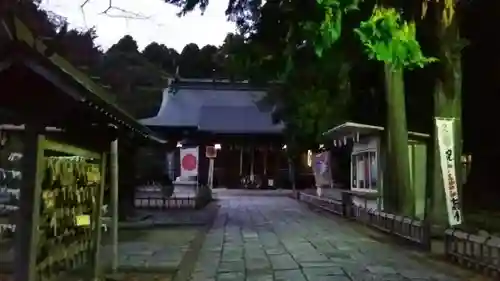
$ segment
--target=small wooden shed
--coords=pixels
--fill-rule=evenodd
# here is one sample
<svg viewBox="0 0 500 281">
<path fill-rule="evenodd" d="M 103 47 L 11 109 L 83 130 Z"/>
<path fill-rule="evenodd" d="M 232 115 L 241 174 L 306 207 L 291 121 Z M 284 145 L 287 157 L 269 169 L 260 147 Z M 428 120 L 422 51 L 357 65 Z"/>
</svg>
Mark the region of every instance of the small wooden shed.
<svg viewBox="0 0 500 281">
<path fill-rule="evenodd" d="M 351 155 L 350 182 L 349 188 L 353 191 L 372 194 L 374 193 L 379 195 L 376 201 L 369 202 L 368 207 L 384 210 L 383 198 L 387 196 L 383 193 L 392 190 L 384 185 L 384 175 L 391 172 L 384 168 L 385 149 L 383 139 L 384 127 L 362 124 L 351 122 L 347 122 L 325 132 L 324 135 L 332 139 L 334 146 L 339 147 L 352 145 Z M 415 208 L 415 216 L 423 219 L 425 204 L 426 166 L 427 165 L 426 152 L 426 140 L 430 137 L 428 134 L 413 132 L 408 132 L 409 139 L 408 143 L 409 151 L 411 186 L 414 192 Z"/>
</svg>

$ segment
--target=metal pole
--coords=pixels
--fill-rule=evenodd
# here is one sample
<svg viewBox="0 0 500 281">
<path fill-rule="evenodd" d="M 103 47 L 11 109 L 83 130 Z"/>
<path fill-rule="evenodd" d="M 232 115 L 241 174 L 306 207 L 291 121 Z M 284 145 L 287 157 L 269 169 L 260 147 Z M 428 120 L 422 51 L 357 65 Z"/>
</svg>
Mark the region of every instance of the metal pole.
<svg viewBox="0 0 500 281">
<path fill-rule="evenodd" d="M 268 162 L 267 148 L 264 148 L 263 153 L 263 174 L 264 176 L 267 175 L 267 163 L 268 165 L 267 160 Z"/>
<path fill-rule="evenodd" d="M 208 185 L 210 189 L 213 189 L 213 185 L 214 167 L 214 158 L 209 158 L 209 168 L 208 181 Z"/>
<path fill-rule="evenodd" d="M 250 176 L 250 180 L 253 181 L 254 179 L 254 168 L 255 154 L 255 150 L 253 146 L 252 146 L 250 150 L 251 152 L 251 159 Z"/>
<path fill-rule="evenodd" d="M 239 166 L 239 175 L 241 178 L 243 171 L 243 147 L 240 147 L 240 151 Z"/>
<path fill-rule="evenodd" d="M 112 271 L 116 272 L 118 268 L 118 214 L 118 189 L 119 183 L 118 177 L 119 173 L 118 158 L 118 139 L 111 142 L 111 157 L 110 161 L 111 175 L 111 213 L 112 221 L 111 225 L 112 237 Z"/>
</svg>

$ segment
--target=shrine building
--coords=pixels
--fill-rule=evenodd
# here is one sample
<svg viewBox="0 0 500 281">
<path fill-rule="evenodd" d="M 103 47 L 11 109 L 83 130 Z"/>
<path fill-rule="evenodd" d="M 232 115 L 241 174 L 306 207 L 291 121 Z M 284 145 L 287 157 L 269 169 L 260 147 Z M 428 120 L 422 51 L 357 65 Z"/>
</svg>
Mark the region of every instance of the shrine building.
<svg viewBox="0 0 500 281">
<path fill-rule="evenodd" d="M 205 146 L 214 146 L 217 150 L 217 156 L 215 160 L 214 177 L 215 185 L 231 188 L 241 186 L 241 180 L 245 177 L 250 177 L 261 180 L 266 187 L 269 182 L 272 186 L 279 185 L 288 178 L 288 164 L 286 156 L 283 134 L 284 124 L 273 122 L 272 114 L 273 106 L 266 102 L 266 89 L 253 87 L 246 82 L 233 82 L 208 79 L 179 79 L 170 83 L 169 87 L 164 90 L 161 105 L 156 116 L 141 120 L 142 123 L 160 135 L 171 141 L 177 140 L 176 148 L 165 154 L 165 172 L 175 178 L 179 175 L 180 165 L 179 152 L 182 147 L 199 147 L 199 172 L 198 176 L 201 181 L 207 178 L 208 170 L 208 160 L 205 154 Z"/>
</svg>

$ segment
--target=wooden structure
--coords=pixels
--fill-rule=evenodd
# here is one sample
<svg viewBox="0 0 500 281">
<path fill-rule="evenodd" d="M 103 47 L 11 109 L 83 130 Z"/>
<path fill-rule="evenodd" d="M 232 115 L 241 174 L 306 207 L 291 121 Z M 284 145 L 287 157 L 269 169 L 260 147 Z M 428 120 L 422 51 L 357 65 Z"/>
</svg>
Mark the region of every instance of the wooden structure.
<svg viewBox="0 0 500 281">
<path fill-rule="evenodd" d="M 14 281 L 52 280 L 62 278 L 79 267 L 89 265 L 92 270 L 85 271 L 94 281 L 100 272 L 101 218 L 104 191 L 108 174 L 106 169 L 111 142 L 120 137 L 135 138 L 145 141 L 163 142 L 125 112 L 112 103 L 104 90 L 54 52 L 49 43 L 37 37 L 11 12 L 4 12 L 0 18 L 0 83 L 1 87 L 0 120 L 2 135 L 2 154 L 9 145 L 14 145 L 14 151 L 6 151 L 8 156 L 1 164 L 12 162 L 14 158 L 20 161 L 19 169 L 22 174 L 16 219 L 13 271 Z M 116 187 L 116 172 L 111 172 L 114 182 L 111 186 Z M 2 271 L 6 268 L 5 264 L 1 264 Z M 113 228 L 116 234 L 116 219 Z M 116 210 L 112 214 L 116 218 Z"/>
<path fill-rule="evenodd" d="M 240 186 L 242 179 L 259 178 L 264 187 L 269 181 L 276 186 L 280 180 L 288 177 L 288 164 L 284 149 L 283 124 L 273 122 L 272 114 L 273 108 L 265 101 L 266 89 L 252 86 L 245 82 L 231 82 L 227 81 L 179 79 L 171 83 L 170 87 L 164 90 L 162 103 L 156 116 L 142 120 L 140 122 L 159 134 L 170 139 L 174 138 L 178 143 L 177 147 L 172 147 L 172 151 L 168 152 L 163 151 L 157 152 L 157 157 L 164 167 L 163 171 L 170 174 L 174 178 L 179 176 L 179 148 L 183 146 L 200 146 L 200 181 L 207 181 L 209 160 L 205 155 L 205 146 L 217 146 L 218 150 L 214 165 L 214 186 L 225 186 L 230 188 Z"/>
<path fill-rule="evenodd" d="M 333 139 L 333 146 L 340 147 L 348 145 L 352 146 L 351 155 L 350 182 L 349 189 L 358 192 L 379 194 L 381 200 L 374 200 L 368 203 L 370 208 L 384 210 L 383 204 L 384 198 L 387 198 L 394 194 L 388 194 L 396 191 L 384 185 L 384 176 L 391 172 L 384 169 L 384 160 L 385 148 L 382 135 L 384 131 L 383 127 L 348 122 L 329 130 L 323 134 Z M 423 219 L 425 206 L 426 166 L 426 141 L 430 135 L 413 132 L 409 132 L 409 152 L 411 180 L 411 186 L 414 191 L 414 196 L 416 209 L 415 216 Z M 359 201 L 354 203 L 361 204 Z"/>
</svg>

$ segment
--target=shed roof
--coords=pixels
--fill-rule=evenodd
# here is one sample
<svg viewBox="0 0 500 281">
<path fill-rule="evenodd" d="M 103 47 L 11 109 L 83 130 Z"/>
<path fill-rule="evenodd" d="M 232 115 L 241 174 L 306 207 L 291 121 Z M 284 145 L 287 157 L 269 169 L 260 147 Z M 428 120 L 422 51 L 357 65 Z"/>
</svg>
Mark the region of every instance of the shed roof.
<svg viewBox="0 0 500 281">
<path fill-rule="evenodd" d="M 234 88 L 228 84 L 196 81 L 196 84 L 183 83 L 179 88 L 175 84 L 163 91 L 163 100 L 157 115 L 151 118 L 141 119 L 142 124 L 154 127 L 192 127 L 202 131 L 226 134 L 277 134 L 282 132 L 284 124 L 274 124 L 272 118 L 272 108 L 261 106 L 266 95 L 265 90 L 255 90 L 247 85 L 238 84 Z"/>
<path fill-rule="evenodd" d="M 80 102 L 85 105 L 99 111 L 109 119 L 110 123 L 127 129 L 146 138 L 159 142 L 164 143 L 165 141 L 157 137 L 151 130 L 144 126 L 113 102 L 108 93 L 85 74 L 77 69 L 62 57 L 50 50 L 41 39 L 36 38 L 24 23 L 12 13 L 8 13 L 7 15 L 0 19 L 0 32 L 7 35 L 2 37 L 7 40 L 6 44 L 10 44 L 10 48 L 6 48 L 7 52 L 2 53 L 3 66 L 2 70 L 8 69 L 12 63 L 14 57 L 16 62 L 24 65 L 53 83 L 75 99 L 75 102 Z"/>
<path fill-rule="evenodd" d="M 334 139 L 355 138 L 357 137 L 355 136 L 371 135 L 379 133 L 384 131 L 385 129 L 384 127 L 358 123 L 352 122 L 346 122 L 327 131 L 322 134 L 325 136 L 330 137 Z M 429 134 L 414 132 L 409 131 L 408 134 L 409 136 L 417 138 L 429 138 L 430 136 Z"/>
</svg>

